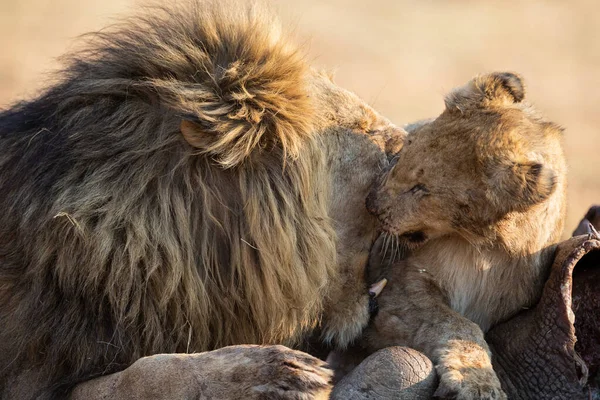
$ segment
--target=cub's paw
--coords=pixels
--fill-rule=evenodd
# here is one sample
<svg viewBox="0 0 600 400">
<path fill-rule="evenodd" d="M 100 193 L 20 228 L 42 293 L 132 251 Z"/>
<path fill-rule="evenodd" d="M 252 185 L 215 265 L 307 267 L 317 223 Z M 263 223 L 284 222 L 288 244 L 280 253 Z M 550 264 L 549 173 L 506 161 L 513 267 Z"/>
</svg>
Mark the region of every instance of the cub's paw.
<svg viewBox="0 0 600 400">
<path fill-rule="evenodd" d="M 448 370 L 440 375 L 440 383 L 434 395 L 436 397 L 445 399 L 468 400 L 507 400 L 506 394 L 502 391 L 500 383 L 493 369 L 489 368 L 467 368 L 459 370 Z"/>
</svg>

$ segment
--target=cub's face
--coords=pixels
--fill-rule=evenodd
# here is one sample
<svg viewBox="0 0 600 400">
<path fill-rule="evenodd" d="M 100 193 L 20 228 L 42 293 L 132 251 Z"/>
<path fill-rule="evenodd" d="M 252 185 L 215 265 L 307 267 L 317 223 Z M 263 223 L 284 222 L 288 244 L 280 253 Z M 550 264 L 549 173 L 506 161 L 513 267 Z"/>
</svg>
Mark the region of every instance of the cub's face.
<svg viewBox="0 0 600 400">
<path fill-rule="evenodd" d="M 485 188 L 480 179 L 476 179 L 478 173 L 472 144 L 460 139 L 465 126 L 448 115 L 443 115 L 434 121 L 426 124 L 409 134 L 403 148 L 393 161 L 388 172 L 382 177 L 380 183 L 373 188 L 367 200 L 367 209 L 379 218 L 383 230 L 400 238 L 404 244 L 411 248 L 417 247 L 428 240 L 451 232 L 455 229 L 461 214 L 466 213 L 473 203 L 485 200 Z"/>
<path fill-rule="evenodd" d="M 476 78 L 450 94 L 446 100 L 446 110 L 435 120 L 416 126 L 388 170 L 371 191 L 367 200 L 367 209 L 379 218 L 384 231 L 399 238 L 404 246 L 413 249 L 431 239 L 455 232 L 473 237 L 479 235 L 510 212 L 523 212 L 548 198 L 556 187 L 556 176 L 552 164 L 552 155 L 560 155 L 560 129 L 536 116 L 530 107 L 521 103 L 524 96 L 523 84 L 518 76 L 508 73 L 496 73 Z"/>
</svg>

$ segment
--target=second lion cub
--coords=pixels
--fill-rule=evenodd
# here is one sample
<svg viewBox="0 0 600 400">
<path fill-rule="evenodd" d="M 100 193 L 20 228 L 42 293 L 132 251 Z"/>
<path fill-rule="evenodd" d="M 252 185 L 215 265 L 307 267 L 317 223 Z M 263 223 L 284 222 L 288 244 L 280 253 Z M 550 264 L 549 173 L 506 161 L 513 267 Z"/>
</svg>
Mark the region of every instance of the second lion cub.
<svg viewBox="0 0 600 400">
<path fill-rule="evenodd" d="M 511 73 L 494 73 L 477 77 L 446 97 L 446 110 L 437 119 L 423 124 L 410 134 L 394 165 L 368 197 L 367 206 L 379 219 L 386 234 L 411 253 L 406 259 L 392 265 L 386 273 L 391 282 L 379 299 L 379 312 L 364 335 L 368 351 L 395 345 L 409 346 L 424 352 L 435 364 L 441 382 L 435 395 L 460 399 L 506 399 L 491 363 L 491 354 L 483 335 L 494 324 L 535 303 L 538 298 L 563 227 L 565 205 L 566 169 L 561 143 L 562 130 L 556 125 L 541 118 L 524 100 L 524 86 L 520 77 Z"/>
</svg>

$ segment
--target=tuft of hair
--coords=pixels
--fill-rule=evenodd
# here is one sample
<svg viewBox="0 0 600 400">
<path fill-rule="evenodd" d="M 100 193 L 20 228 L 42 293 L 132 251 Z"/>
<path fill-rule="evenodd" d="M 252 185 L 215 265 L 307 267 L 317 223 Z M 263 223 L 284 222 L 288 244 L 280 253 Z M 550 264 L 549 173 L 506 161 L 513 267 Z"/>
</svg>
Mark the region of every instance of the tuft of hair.
<svg viewBox="0 0 600 400">
<path fill-rule="evenodd" d="M 305 87 L 308 68 L 302 53 L 282 31 L 279 22 L 264 5 L 251 1 L 213 0 L 166 7 L 150 7 L 145 14 L 90 36 L 89 46 L 72 57 L 69 72 L 73 78 L 82 79 L 89 94 L 104 94 L 108 92 L 129 96 L 141 95 L 174 112 L 182 118 L 181 131 L 185 139 L 199 153 L 209 154 L 224 167 L 232 167 L 247 159 L 253 152 L 280 146 L 288 157 L 298 157 L 303 137 L 310 135 L 313 108 Z"/>
<path fill-rule="evenodd" d="M 153 8 L 142 15 L 90 36 L 86 48 L 70 56 L 58 82 L 40 96 L 0 112 L 0 250 L 0 364 L 12 366 L 0 370 L 0 388 L 26 370 L 36 374 L 36 396 L 64 398 L 72 386 L 85 379 L 121 370 L 142 356 L 164 352 L 198 352 L 241 343 L 291 343 L 319 322 L 324 294 L 336 264 L 335 234 L 328 216 L 327 177 L 323 151 L 311 133 L 312 105 L 304 87 L 307 70 L 300 54 L 279 31 L 273 17 L 251 2 L 199 1 L 169 9 Z"/>
</svg>

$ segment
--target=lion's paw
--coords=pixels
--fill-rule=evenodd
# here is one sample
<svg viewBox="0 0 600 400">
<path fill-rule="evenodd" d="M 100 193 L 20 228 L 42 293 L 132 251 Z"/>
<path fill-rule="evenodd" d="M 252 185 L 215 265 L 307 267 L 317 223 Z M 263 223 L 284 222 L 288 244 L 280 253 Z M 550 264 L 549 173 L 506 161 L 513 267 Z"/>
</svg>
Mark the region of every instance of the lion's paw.
<svg viewBox="0 0 600 400">
<path fill-rule="evenodd" d="M 302 352 L 292 350 L 282 346 L 270 346 L 266 347 L 258 347 L 257 351 L 264 354 L 259 354 L 254 365 L 252 363 L 237 367 L 238 375 L 240 367 L 244 369 L 243 374 L 251 387 L 251 394 L 250 398 L 263 399 L 300 400 L 327 399 L 331 390 L 331 383 L 334 372 L 325 367 L 325 362 Z"/>
<path fill-rule="evenodd" d="M 281 346 L 232 346 L 209 352 L 192 354 L 160 354 L 142 358 L 123 371 L 85 382 L 77 386 L 70 397 L 74 400 L 83 400 L 93 398 L 110 398 L 116 400 L 140 400 L 145 399 L 162 400 L 178 398 L 202 398 L 236 400 L 254 400 L 265 399 L 288 400 L 322 400 L 327 399 L 331 390 L 332 371 L 326 368 L 324 362 L 307 354 Z"/>
<path fill-rule="evenodd" d="M 459 371 L 453 370 L 448 370 L 440 376 L 440 382 L 438 388 L 435 393 L 435 397 L 447 399 L 466 400 L 507 400 L 506 394 L 502 391 L 500 382 L 492 368 L 466 368 Z"/>
</svg>

